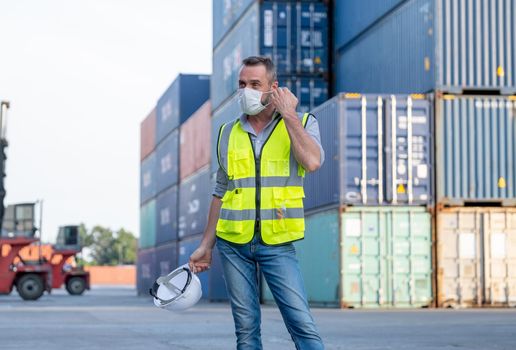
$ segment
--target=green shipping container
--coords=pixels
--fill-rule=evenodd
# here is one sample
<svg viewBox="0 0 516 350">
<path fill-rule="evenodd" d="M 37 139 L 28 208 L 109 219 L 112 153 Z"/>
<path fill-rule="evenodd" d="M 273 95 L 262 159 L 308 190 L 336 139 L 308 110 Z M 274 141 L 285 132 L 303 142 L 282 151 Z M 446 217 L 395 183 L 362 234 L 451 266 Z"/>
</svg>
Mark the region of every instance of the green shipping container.
<svg viewBox="0 0 516 350">
<path fill-rule="evenodd" d="M 430 305 L 432 301 L 431 224 L 431 216 L 423 207 L 349 207 L 339 216 L 339 209 L 334 209 L 307 216 L 305 240 L 296 243 L 297 253 L 304 279 L 309 301 L 312 305 L 351 307 L 421 307 Z M 272 302 L 273 298 L 266 284 L 262 279 L 262 298 L 265 303 Z"/>
<path fill-rule="evenodd" d="M 155 246 L 156 242 L 156 202 L 153 198 L 140 208 L 140 229 L 139 248 L 143 249 Z"/>
</svg>

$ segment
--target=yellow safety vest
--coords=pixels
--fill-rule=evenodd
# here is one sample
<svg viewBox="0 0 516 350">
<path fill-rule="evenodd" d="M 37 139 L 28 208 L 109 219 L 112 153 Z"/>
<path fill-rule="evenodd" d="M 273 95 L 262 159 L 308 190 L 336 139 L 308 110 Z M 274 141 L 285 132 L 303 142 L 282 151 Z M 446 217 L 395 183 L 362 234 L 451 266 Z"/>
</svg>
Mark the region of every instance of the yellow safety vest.
<svg viewBox="0 0 516 350">
<path fill-rule="evenodd" d="M 244 244 L 250 242 L 254 236 L 255 232 L 259 232 L 263 243 L 270 245 L 278 245 L 304 238 L 305 228 L 303 202 L 304 195 L 303 182 L 305 171 L 297 162 L 291 150 L 291 144 L 284 120 L 279 116 L 275 116 L 273 130 L 261 150 L 260 157 L 255 157 L 250 135 L 243 129 L 239 118 L 221 127 L 217 144 L 219 165 L 228 175 L 228 188 L 222 199 L 222 206 L 216 229 L 217 236 L 227 241 L 239 244 Z M 302 117 L 302 123 L 305 127 L 309 114 L 305 113 Z"/>
</svg>

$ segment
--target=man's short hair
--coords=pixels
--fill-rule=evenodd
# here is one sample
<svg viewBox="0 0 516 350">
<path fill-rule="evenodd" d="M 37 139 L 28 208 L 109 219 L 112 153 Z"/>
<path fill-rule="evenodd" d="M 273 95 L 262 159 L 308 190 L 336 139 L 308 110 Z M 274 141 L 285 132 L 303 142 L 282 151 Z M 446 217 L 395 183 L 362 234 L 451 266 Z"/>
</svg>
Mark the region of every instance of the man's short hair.
<svg viewBox="0 0 516 350">
<path fill-rule="evenodd" d="M 242 65 L 245 66 L 254 66 L 261 65 L 265 66 L 267 74 L 269 75 L 269 79 L 271 83 L 277 80 L 277 75 L 276 68 L 273 62 L 269 57 L 265 56 L 251 56 L 246 58 L 242 61 Z"/>
</svg>

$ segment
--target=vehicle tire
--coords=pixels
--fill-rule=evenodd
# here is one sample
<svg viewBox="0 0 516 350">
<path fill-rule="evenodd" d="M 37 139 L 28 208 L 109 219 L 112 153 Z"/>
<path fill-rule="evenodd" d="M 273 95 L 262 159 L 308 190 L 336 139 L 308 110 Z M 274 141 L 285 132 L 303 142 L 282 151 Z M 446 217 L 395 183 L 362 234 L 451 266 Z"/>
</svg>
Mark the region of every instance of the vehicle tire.
<svg viewBox="0 0 516 350">
<path fill-rule="evenodd" d="M 16 285 L 18 293 L 22 299 L 27 300 L 37 300 L 43 295 L 44 291 L 44 282 L 40 275 L 34 274 L 25 274 L 19 278 Z"/>
<path fill-rule="evenodd" d="M 66 283 L 66 289 L 70 295 L 79 295 L 83 294 L 86 288 L 86 282 L 84 278 L 80 277 L 71 277 Z"/>
</svg>

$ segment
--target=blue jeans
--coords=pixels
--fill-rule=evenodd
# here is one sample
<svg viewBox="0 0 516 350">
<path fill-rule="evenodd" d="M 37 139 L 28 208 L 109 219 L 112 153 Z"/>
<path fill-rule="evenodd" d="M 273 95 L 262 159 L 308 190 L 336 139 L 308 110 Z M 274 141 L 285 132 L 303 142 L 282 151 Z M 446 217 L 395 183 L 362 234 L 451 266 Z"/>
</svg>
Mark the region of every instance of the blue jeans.
<svg viewBox="0 0 516 350">
<path fill-rule="evenodd" d="M 310 312 L 303 281 L 295 253 L 295 249 L 292 243 L 280 246 L 268 246 L 261 244 L 257 234 L 252 241 L 245 245 L 236 245 L 217 238 L 217 246 L 220 253 L 234 320 L 238 350 L 258 350 L 262 349 L 260 328 L 261 316 L 259 300 L 258 273 L 258 266 L 263 274 L 278 306 L 286 326 L 294 342 L 297 349 L 325 349 Z"/>
</svg>

